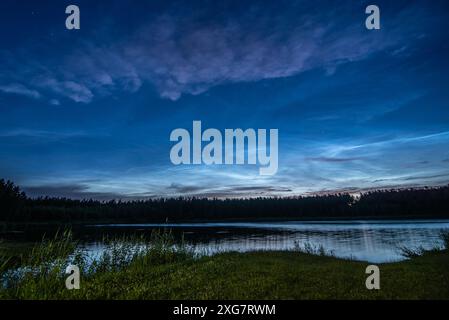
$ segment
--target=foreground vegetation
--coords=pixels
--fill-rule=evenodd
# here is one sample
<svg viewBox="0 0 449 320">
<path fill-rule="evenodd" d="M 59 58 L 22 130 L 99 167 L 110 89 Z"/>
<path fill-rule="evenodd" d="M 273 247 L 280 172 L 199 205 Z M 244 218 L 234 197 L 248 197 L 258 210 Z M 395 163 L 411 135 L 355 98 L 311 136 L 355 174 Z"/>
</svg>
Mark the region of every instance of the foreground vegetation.
<svg viewBox="0 0 449 320">
<path fill-rule="evenodd" d="M 68 232 L 49 241 L 44 241 L 29 252 L 13 259 L 5 254 L 0 259 L 0 271 L 3 285 L 0 291 L 0 299 L 449 299 L 449 259 L 448 240 L 446 236 L 446 249 L 427 251 L 411 250 L 404 252 L 413 258 L 402 262 L 381 264 L 381 290 L 367 290 L 365 286 L 367 263 L 339 259 L 326 255 L 325 250 L 305 249 L 289 252 L 224 253 L 209 257 L 196 255 L 184 245 L 174 246 L 169 233 L 153 234 L 150 240 L 139 238 L 109 240 L 107 250 L 93 262 L 80 249 L 75 248 Z M 68 263 L 77 264 L 82 270 L 80 290 L 66 290 L 64 271 Z"/>
</svg>

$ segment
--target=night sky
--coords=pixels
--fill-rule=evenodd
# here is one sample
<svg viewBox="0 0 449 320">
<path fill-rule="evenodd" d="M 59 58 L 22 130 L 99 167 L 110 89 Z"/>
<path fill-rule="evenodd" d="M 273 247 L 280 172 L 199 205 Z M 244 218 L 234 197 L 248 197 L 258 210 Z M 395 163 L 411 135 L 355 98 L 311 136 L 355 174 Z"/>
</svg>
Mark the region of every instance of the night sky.
<svg viewBox="0 0 449 320">
<path fill-rule="evenodd" d="M 291 1 L 77 1 L 19 1 L 1 0 L 0 5 L 0 177 L 13 180 L 31 196 L 43 195 L 103 199 L 119 198 L 130 199 L 165 196 L 206 196 L 210 197 L 285 196 L 324 192 L 347 191 L 355 192 L 379 188 L 433 186 L 449 183 L 449 1 Z M 275 176 L 260 176 L 258 165 L 205 165 L 175 166 L 170 161 L 170 132 L 177 128 L 191 129 L 193 120 L 201 120 L 204 128 L 250 128 L 279 129 L 279 170 Z M 368 4 L 377 4 L 381 11 L 381 30 L 367 30 L 365 9 Z M 65 9 L 68 4 L 77 4 L 81 12 L 81 30 L 67 30 Z"/>
</svg>

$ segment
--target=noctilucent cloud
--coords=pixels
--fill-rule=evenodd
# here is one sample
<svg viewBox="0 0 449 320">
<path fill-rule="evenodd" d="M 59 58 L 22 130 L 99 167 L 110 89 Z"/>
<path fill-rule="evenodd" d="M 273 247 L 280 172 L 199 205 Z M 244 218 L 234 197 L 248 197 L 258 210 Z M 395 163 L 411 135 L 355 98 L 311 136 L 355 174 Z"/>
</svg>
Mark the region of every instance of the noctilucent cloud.
<svg viewBox="0 0 449 320">
<path fill-rule="evenodd" d="M 74 1 L 22 1 L 2 0 L 0 6 L 0 177 L 13 180 L 31 196 L 43 195 L 102 199 L 140 199 L 149 197 L 192 196 L 222 197 L 285 196 L 341 191 L 357 192 L 379 188 L 447 185 L 449 178 L 449 1 L 307 1 L 91 1 L 77 0 L 81 15 L 81 30 L 67 30 L 65 8 Z M 250 128 L 279 129 L 279 169 L 275 176 L 260 176 L 256 165 L 204 165 L 174 166 L 170 160 L 170 132 L 177 128 L 191 129 L 193 120 L 200 120 L 205 128 Z M 381 30 L 367 30 L 365 8 L 370 4 L 378 4 L 381 14 Z"/>
</svg>

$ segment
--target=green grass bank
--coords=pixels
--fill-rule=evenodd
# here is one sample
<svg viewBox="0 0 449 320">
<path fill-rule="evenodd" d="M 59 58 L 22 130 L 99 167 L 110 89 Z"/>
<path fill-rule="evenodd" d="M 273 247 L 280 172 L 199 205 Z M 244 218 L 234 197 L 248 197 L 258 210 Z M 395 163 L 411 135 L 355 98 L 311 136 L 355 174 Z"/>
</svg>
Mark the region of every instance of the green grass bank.
<svg viewBox="0 0 449 320">
<path fill-rule="evenodd" d="M 69 241 L 51 241 L 35 248 L 26 256 L 14 257 L 15 265 L 4 255 L 1 262 L 3 287 L 0 291 L 0 299 L 449 299 L 449 250 L 434 250 L 414 255 L 410 259 L 400 262 L 379 264 L 381 290 L 367 290 L 365 284 L 367 263 L 294 251 L 284 252 L 224 253 L 211 256 L 198 257 L 187 249 L 173 248 L 169 239 L 159 235 L 152 245 L 136 250 L 138 241 L 111 241 L 109 250 L 95 262 L 88 263 L 82 252 L 73 252 L 73 244 Z M 81 275 L 81 288 L 77 290 L 66 290 L 64 271 L 69 259 L 73 263 L 77 263 L 83 271 Z M 33 271 L 24 272 L 21 277 L 15 276 L 13 270 L 31 265 Z"/>
</svg>

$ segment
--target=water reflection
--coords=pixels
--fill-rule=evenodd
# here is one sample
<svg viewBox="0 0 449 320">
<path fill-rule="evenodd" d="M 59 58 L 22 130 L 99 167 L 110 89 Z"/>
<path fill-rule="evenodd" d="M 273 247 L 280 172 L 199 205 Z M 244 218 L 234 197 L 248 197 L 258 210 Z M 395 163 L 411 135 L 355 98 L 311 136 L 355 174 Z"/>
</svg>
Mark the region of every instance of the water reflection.
<svg viewBox="0 0 449 320">
<path fill-rule="evenodd" d="M 96 225 L 88 226 L 99 234 L 148 232 L 154 229 L 165 228 L 173 230 L 178 236 L 182 234 L 186 242 L 194 246 L 196 251 L 205 254 L 211 254 L 219 252 L 234 251 L 244 252 L 258 250 L 291 250 L 298 246 L 309 244 L 315 247 L 323 246 L 328 251 L 332 251 L 337 257 L 341 257 L 373 262 L 387 262 L 405 259 L 400 254 L 399 246 L 405 246 L 415 248 L 420 246 L 427 249 L 443 245 L 439 235 L 443 231 L 449 231 L 449 220 L 423 220 L 393 221 L 349 221 L 289 222 L 259 222 L 199 223 L 165 224 L 118 224 Z M 100 241 L 88 241 L 85 247 L 93 253 L 97 253 L 103 249 Z"/>
</svg>

